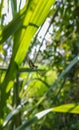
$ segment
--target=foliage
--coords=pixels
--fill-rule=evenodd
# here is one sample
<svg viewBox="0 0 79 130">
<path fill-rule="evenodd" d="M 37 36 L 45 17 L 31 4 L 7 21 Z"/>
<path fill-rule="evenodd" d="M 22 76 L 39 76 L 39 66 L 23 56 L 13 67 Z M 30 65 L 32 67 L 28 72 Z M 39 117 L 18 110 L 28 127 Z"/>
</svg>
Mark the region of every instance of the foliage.
<svg viewBox="0 0 79 130">
<path fill-rule="evenodd" d="M 52 0 L 43 0 L 45 1 L 39 0 L 27 0 L 22 8 L 22 1 L 20 0 L 20 2 L 15 0 L 10 1 L 8 0 L 7 10 L 4 14 L 3 12 L 5 5 L 5 1 L 0 1 L 0 105 L 1 103 L 0 112 L 0 129 L 5 130 L 48 130 L 53 128 L 55 130 L 79 130 L 79 121 L 78 117 L 79 111 L 79 106 L 78 102 L 79 98 L 78 92 L 79 88 L 78 86 L 79 82 L 79 70 L 78 72 L 79 64 L 79 44 L 78 46 L 79 38 L 79 1 L 71 0 L 56 1 Z M 9 12 L 11 13 L 12 17 L 11 21 L 5 22 Z"/>
</svg>

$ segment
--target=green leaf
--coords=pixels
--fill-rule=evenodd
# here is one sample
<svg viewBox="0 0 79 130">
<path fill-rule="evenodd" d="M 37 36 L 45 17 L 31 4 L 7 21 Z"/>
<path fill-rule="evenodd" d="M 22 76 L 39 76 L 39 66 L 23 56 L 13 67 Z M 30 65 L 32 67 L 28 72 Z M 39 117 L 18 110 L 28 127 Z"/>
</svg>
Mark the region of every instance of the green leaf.
<svg viewBox="0 0 79 130">
<path fill-rule="evenodd" d="M 40 27 L 40 26 L 44 21 L 48 13 L 50 8 L 54 2 L 54 0 L 50 1 L 52 0 L 47 1 L 49 0 L 46 0 L 42 2 L 42 0 L 41 0 L 38 2 L 37 0 L 33 0 L 33 2 L 31 6 L 30 4 L 29 10 L 26 17 L 25 18 L 23 25 L 25 26 L 28 25 L 26 29 L 21 35 L 18 41 L 22 41 L 21 42 L 19 46 L 18 50 L 15 57 L 15 61 L 19 66 L 23 60 L 25 56 L 31 41 L 35 33 L 38 28 L 36 27 Z M 18 48 L 14 49 L 17 50 L 17 49 Z"/>
<path fill-rule="evenodd" d="M 3 91 L 7 90 L 6 91 L 7 93 L 10 89 L 11 87 L 12 86 L 8 87 L 9 81 L 13 80 L 15 77 L 19 68 L 19 66 L 22 62 L 26 54 L 26 52 L 27 52 L 31 41 L 34 35 L 38 28 L 35 26 L 34 25 L 40 26 L 44 21 L 50 9 L 50 8 L 54 2 L 54 0 L 50 1 L 52 0 L 47 1 L 49 0 L 45 0 L 43 3 L 42 0 L 40 0 L 38 3 L 38 0 L 32 0 L 29 5 L 28 9 L 27 9 L 25 18 L 24 19 L 23 26 L 26 27 L 22 29 L 22 27 L 20 31 L 19 29 L 19 33 L 17 30 L 17 33 L 15 37 L 15 42 L 13 48 L 13 53 L 9 68 L 6 75 L 4 81 L 2 81 L 6 83 L 3 83 L 3 89 L 4 89 Z"/>
<path fill-rule="evenodd" d="M 70 63 L 65 69 L 65 70 L 62 71 L 62 72 L 55 81 L 52 86 L 52 87 L 49 88 L 47 94 L 51 89 L 52 91 L 53 86 L 57 86 L 60 80 L 63 79 L 63 78 L 66 74 L 70 72 L 71 68 L 79 61 L 79 55 L 77 55 Z"/>
<path fill-rule="evenodd" d="M 79 114 L 79 104 L 71 103 L 73 104 L 67 104 L 56 107 L 51 110 L 54 112 L 69 113 L 78 114 Z"/>
<path fill-rule="evenodd" d="M 10 23 L 3 28 L 3 30 L 0 30 L 0 42 L 1 44 L 7 40 L 7 38 L 8 38 L 16 32 L 22 25 L 23 20 L 25 16 L 26 8 L 25 6 L 20 12 L 16 14 L 16 15 Z M 7 32 L 7 33 L 6 34 L 6 32 Z"/>
<path fill-rule="evenodd" d="M 19 127 L 15 130 L 21 130 L 27 127 L 33 125 L 31 124 L 37 121 L 46 115 L 50 112 L 55 112 L 68 113 L 79 114 L 79 104 L 71 103 L 73 104 L 67 104 L 56 107 L 55 107 L 48 109 L 45 110 L 36 114 L 33 118 L 30 119 L 25 121 L 24 124 L 23 124 Z"/>
<path fill-rule="evenodd" d="M 28 126 L 30 126 L 33 122 L 37 121 L 46 115 L 50 112 L 55 112 L 68 113 L 79 114 L 79 104 L 71 103 L 72 104 L 68 104 L 62 105 L 48 109 L 42 111 L 36 114 L 35 115 L 34 117 L 25 121 L 24 124 L 23 124 L 19 127 L 15 130 L 20 130 L 27 127 Z M 4 122 L 3 127 L 7 126 L 6 125 L 12 117 L 18 113 L 22 108 L 22 106 L 19 107 L 9 114 Z"/>
<path fill-rule="evenodd" d="M 13 53 L 12 56 L 10 64 L 4 79 L 2 85 L 1 97 L 0 101 L 1 105 L 0 112 L 1 115 L 0 116 L 3 116 L 3 109 L 4 111 L 3 107 L 6 106 L 6 101 L 9 95 L 8 94 L 10 90 L 13 86 L 14 80 L 15 79 L 17 74 L 19 70 L 19 67 L 23 60 L 26 54 L 26 52 L 27 52 L 32 39 L 36 32 L 38 28 L 39 27 L 40 27 L 46 18 L 51 7 L 54 2 L 54 0 L 48 0 L 50 1 L 46 0 L 42 1 L 43 0 L 39 0 L 39 3 L 38 0 L 31 0 L 33 1 L 29 1 L 29 3 L 27 7 L 26 5 L 27 9 L 25 7 L 22 14 L 22 20 L 21 20 L 21 16 L 19 16 L 19 19 L 17 15 L 16 20 L 12 21 L 14 22 L 9 24 L 11 25 L 8 25 L 4 31 L 2 32 L 0 41 L 2 42 L 2 41 L 6 40 L 9 36 L 15 32 L 16 32 L 14 39 Z M 17 28 L 16 30 L 16 26 L 20 26 Z M 20 20 L 22 21 L 21 24 L 20 22 L 19 24 Z M 14 27 L 15 29 L 12 28 Z"/>
<path fill-rule="evenodd" d="M 29 103 L 29 101 L 27 101 L 25 102 L 20 104 L 17 108 L 12 110 L 7 116 L 3 124 L 3 127 L 5 127 L 12 118 L 18 113 L 22 110 L 23 106 Z"/>
<path fill-rule="evenodd" d="M 15 0 L 11 0 L 11 6 L 12 10 L 12 14 L 14 17 L 17 11 L 17 1 Z"/>
</svg>

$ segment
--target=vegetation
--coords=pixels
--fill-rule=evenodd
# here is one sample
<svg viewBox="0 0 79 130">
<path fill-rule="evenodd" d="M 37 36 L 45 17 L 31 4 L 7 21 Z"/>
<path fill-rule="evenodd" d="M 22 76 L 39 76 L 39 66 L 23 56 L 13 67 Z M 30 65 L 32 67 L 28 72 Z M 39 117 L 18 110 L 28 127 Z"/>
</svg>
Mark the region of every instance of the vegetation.
<svg viewBox="0 0 79 130">
<path fill-rule="evenodd" d="M 79 85 L 78 87 L 79 81 L 79 0 L 62 0 L 58 1 L 52 0 L 26 0 L 24 6 L 22 6 L 22 1 L 14 0 L 10 0 L 12 1 L 7 0 L 7 8 L 4 0 L 0 1 L 0 129 L 3 130 L 63 130 L 79 130 L 79 103 L 78 105 L 79 97 Z M 6 17 L 7 19 L 9 12 L 13 19 L 7 22 Z M 6 9 L 6 11 L 3 10 Z"/>
</svg>

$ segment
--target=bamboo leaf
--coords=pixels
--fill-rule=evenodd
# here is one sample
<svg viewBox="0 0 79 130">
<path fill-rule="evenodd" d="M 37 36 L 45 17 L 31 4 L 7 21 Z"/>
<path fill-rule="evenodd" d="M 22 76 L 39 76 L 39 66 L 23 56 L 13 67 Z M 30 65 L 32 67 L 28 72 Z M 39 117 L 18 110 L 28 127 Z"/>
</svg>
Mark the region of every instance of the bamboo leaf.
<svg viewBox="0 0 79 130">
<path fill-rule="evenodd" d="M 50 112 L 55 112 L 68 113 L 79 114 L 79 104 L 71 103 L 73 104 L 67 104 L 56 107 L 55 107 L 48 109 L 45 110 L 36 114 L 33 118 L 30 119 L 25 121 L 24 124 L 21 125 L 21 126 L 16 129 L 17 130 L 21 130 L 31 125 L 33 125 L 31 124 L 37 121 L 46 115 Z"/>
<path fill-rule="evenodd" d="M 54 0 L 48 0 L 50 1 L 46 0 L 42 1 L 43 0 L 39 0 L 39 3 L 38 0 L 33 0 L 28 2 L 28 9 L 24 8 L 24 17 L 22 12 L 22 15 L 23 21 L 24 22 L 20 23 L 19 22 L 21 18 L 21 16 L 18 20 L 16 17 L 16 22 L 11 23 L 5 30 L 9 30 L 7 31 L 9 32 L 5 31 L 0 35 L 2 36 L 0 40 L 1 42 L 8 38 L 9 36 L 15 32 L 16 32 L 14 41 L 13 52 L 10 64 L 4 79 L 2 85 L 1 97 L 0 101 L 1 105 L 0 112 L 0 116 L 3 117 L 3 112 L 4 114 L 3 109 L 4 111 L 3 107 L 5 107 L 6 101 L 8 97 L 8 94 L 10 90 L 13 86 L 14 80 L 19 70 L 19 67 L 23 60 L 26 54 L 26 52 L 27 52 L 31 41 L 39 26 L 41 26 L 41 25 L 44 21 L 48 14 L 51 7 L 54 2 Z M 12 31 L 12 25 L 14 25 L 15 27 L 14 31 Z M 17 28 L 16 30 L 16 26 L 18 26 L 20 26 Z M 11 30 L 11 34 L 10 32 Z"/>
<path fill-rule="evenodd" d="M 21 125 L 21 126 L 16 129 L 16 130 L 20 130 L 27 127 L 28 126 L 30 126 L 33 122 L 37 121 L 46 115 L 50 112 L 55 112 L 68 113 L 79 114 L 79 104 L 71 103 L 72 104 L 68 104 L 62 105 L 48 109 L 42 111 L 36 114 L 35 115 L 34 117 L 30 119 L 25 121 L 25 123 Z M 9 114 L 4 122 L 3 127 L 5 127 L 7 123 L 8 123 L 10 119 L 20 111 L 21 111 L 22 107 L 23 106 L 19 106 L 18 108 L 14 110 Z"/>
<path fill-rule="evenodd" d="M 31 41 L 35 33 L 38 28 L 36 27 L 40 27 L 40 26 L 44 21 L 48 13 L 51 6 L 54 2 L 54 0 L 50 1 L 52 0 L 47 1 L 49 0 L 46 0 L 42 2 L 42 0 L 39 1 L 39 2 L 36 0 L 34 2 L 33 0 L 32 6 L 29 7 L 29 12 L 28 10 L 27 18 L 26 16 L 23 24 L 23 26 L 24 26 L 28 25 L 26 29 L 21 35 L 19 40 L 17 41 L 21 41 L 21 44 L 19 45 L 18 52 L 17 52 L 15 57 L 15 61 L 19 66 L 23 60 L 25 56 Z M 37 26 L 32 26 L 35 25 Z"/>
<path fill-rule="evenodd" d="M 38 28 L 34 26 L 30 26 L 29 23 L 35 24 L 39 26 L 42 24 L 46 17 L 49 11 L 51 6 L 54 2 L 54 0 L 50 1 L 52 0 L 49 1 L 45 0 L 42 4 L 42 0 L 40 0 L 38 3 L 38 0 L 32 0 L 28 8 L 25 19 L 24 20 L 23 26 L 27 26 L 26 27 L 24 30 L 20 30 L 23 32 L 20 32 L 22 34 L 19 36 L 17 35 L 17 36 L 19 39 L 16 38 L 16 39 L 13 49 L 13 53 L 11 62 L 9 68 L 7 72 L 4 80 L 2 85 L 3 87 L 3 93 L 4 93 L 6 89 L 6 93 L 7 92 L 10 90 L 11 86 L 10 85 L 7 89 L 7 87 L 9 83 L 9 81 L 12 81 L 15 77 L 18 70 L 19 65 L 21 64 L 26 54 L 26 50 L 27 51 L 30 44 L 31 40 L 33 37 L 37 29 Z M 43 16 L 42 17 L 42 19 L 41 21 L 41 17 L 39 17 L 39 15 Z M 41 9 L 40 7 L 41 5 Z M 45 5 L 45 9 L 44 7 Z M 45 12 L 46 10 L 46 14 Z M 38 20 L 38 16 L 39 18 Z M 40 13 L 37 13 L 38 12 Z M 18 34 L 19 32 L 17 33 Z"/>
<path fill-rule="evenodd" d="M 79 104 L 71 103 L 73 104 L 67 104 L 56 107 L 51 110 L 54 112 L 69 113 L 78 114 L 79 114 Z"/>
<path fill-rule="evenodd" d="M 18 113 L 22 110 L 23 106 L 29 103 L 31 101 L 27 101 L 23 103 L 20 104 L 22 105 L 20 105 L 15 109 L 12 110 L 7 116 L 3 124 L 3 127 L 5 127 L 12 118 Z"/>
<path fill-rule="evenodd" d="M 52 86 L 52 88 L 51 86 L 47 92 L 48 93 L 51 89 L 52 91 L 53 86 L 57 86 L 59 82 L 66 74 L 70 72 L 71 68 L 79 61 L 79 55 L 77 55 L 70 63 L 65 69 L 65 70 L 62 71 L 62 72 L 55 81 Z"/>
<path fill-rule="evenodd" d="M 11 0 L 11 6 L 12 10 L 12 14 L 14 17 L 17 11 L 17 1 L 15 0 Z"/>
<path fill-rule="evenodd" d="M 24 19 L 27 8 L 28 4 L 26 5 L 25 5 L 23 9 L 21 9 L 19 13 L 16 14 L 16 15 L 10 23 L 3 28 L 3 30 L 0 30 L 0 42 L 1 44 L 7 40 L 7 38 L 8 38 L 12 35 L 20 28 L 21 28 L 23 20 Z M 6 34 L 6 32 L 7 32 L 7 33 Z"/>
</svg>

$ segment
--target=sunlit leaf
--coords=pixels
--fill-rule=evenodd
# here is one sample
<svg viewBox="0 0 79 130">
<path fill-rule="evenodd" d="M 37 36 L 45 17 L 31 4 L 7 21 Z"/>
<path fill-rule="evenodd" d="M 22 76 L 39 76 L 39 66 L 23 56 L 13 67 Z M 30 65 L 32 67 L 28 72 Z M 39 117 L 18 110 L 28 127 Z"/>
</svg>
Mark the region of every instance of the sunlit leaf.
<svg viewBox="0 0 79 130">
<path fill-rule="evenodd" d="M 20 130 L 29 126 L 33 123 L 37 121 L 46 115 L 50 112 L 55 112 L 68 113 L 79 114 L 79 104 L 73 104 L 75 103 L 71 104 L 67 104 L 55 107 L 48 109 L 45 110 L 36 114 L 34 117 L 30 119 L 25 121 L 26 122 L 15 130 Z"/>
<path fill-rule="evenodd" d="M 78 104 L 72 103 L 74 104 L 67 104 L 56 107 L 51 110 L 54 112 L 69 113 L 78 114 L 79 114 L 79 104 Z"/>
<path fill-rule="evenodd" d="M 7 98 L 6 93 L 8 93 L 13 86 L 12 84 L 12 80 L 14 83 L 14 79 L 15 79 L 17 74 L 19 70 L 19 67 L 23 60 L 26 54 L 26 52 L 27 52 L 32 39 L 33 39 L 33 37 L 37 30 L 42 24 L 46 18 L 51 7 L 54 2 L 54 0 L 48 0 L 50 1 L 46 0 L 42 1 L 43 0 L 39 0 L 39 3 L 38 0 L 33 0 L 29 2 L 28 6 L 27 7 L 26 5 L 27 9 L 25 7 L 22 13 L 22 15 L 20 15 L 19 15 L 9 24 L 1 34 L 1 41 L 2 43 L 4 39 L 5 41 L 9 36 L 15 32 L 16 32 L 15 36 L 14 37 L 14 41 L 13 52 L 10 64 L 4 79 L 2 84 L 1 101 L 0 101 L 2 105 L 1 106 L 0 113 L 2 117 L 3 115 L 3 108 L 5 105 Z M 22 16 L 23 21 L 22 19 L 20 22 L 21 16 Z M 14 32 L 12 28 L 12 27 L 14 27 Z M 16 30 L 16 26 L 18 26 L 17 28 Z M 11 85 L 10 87 L 10 83 L 11 81 Z M 20 27 L 21 24 L 21 29 Z M 13 25 L 15 26 L 12 26 Z"/>
</svg>

